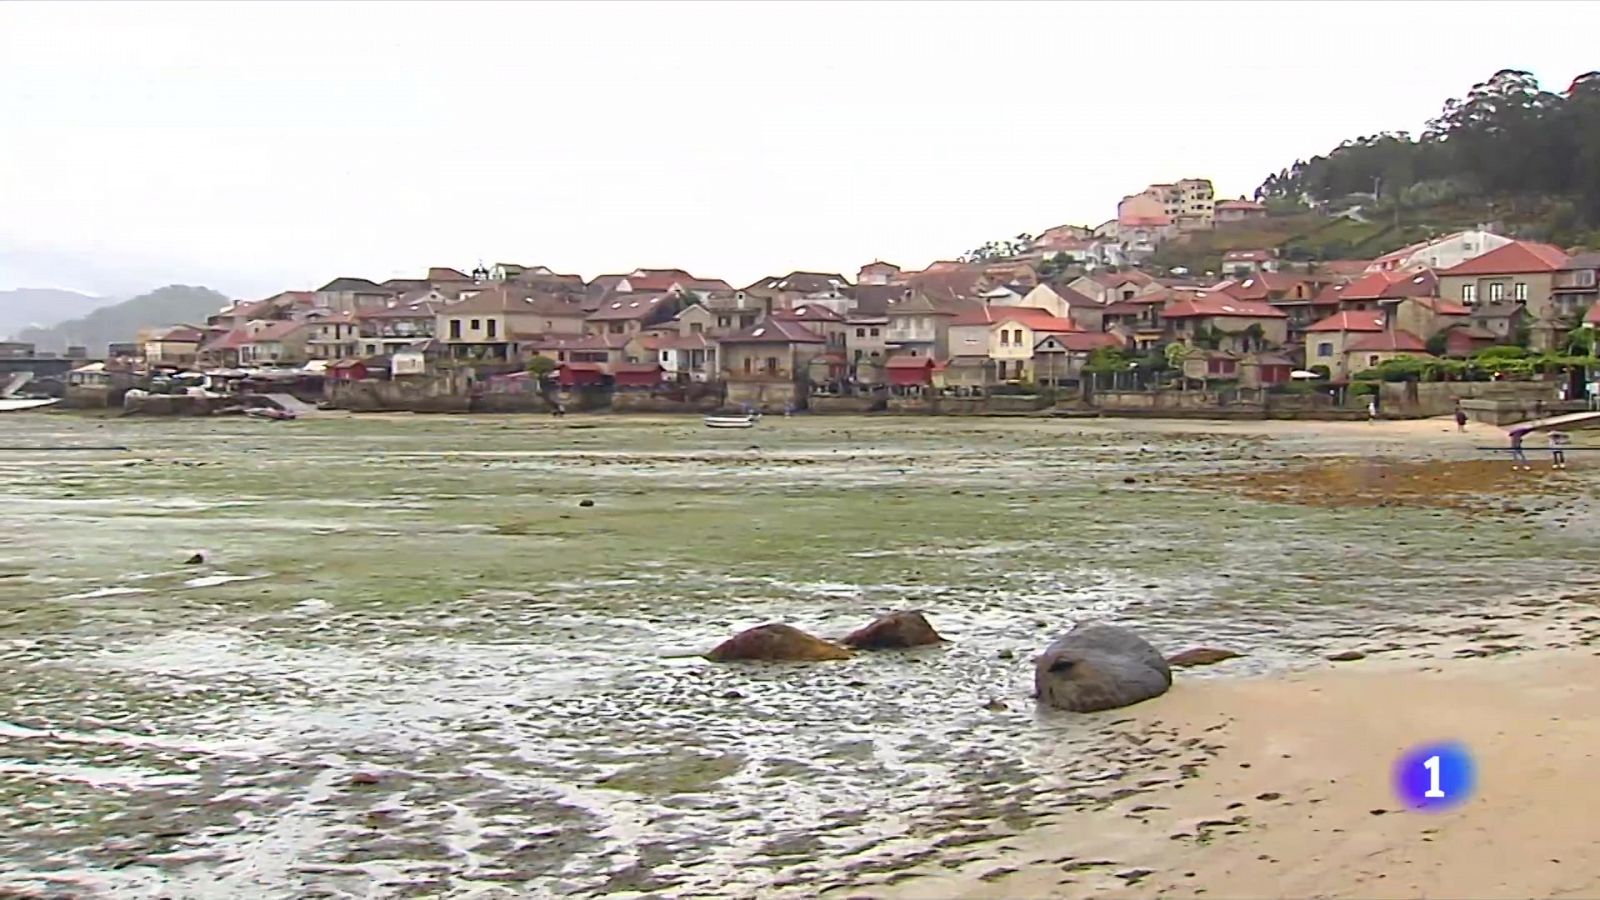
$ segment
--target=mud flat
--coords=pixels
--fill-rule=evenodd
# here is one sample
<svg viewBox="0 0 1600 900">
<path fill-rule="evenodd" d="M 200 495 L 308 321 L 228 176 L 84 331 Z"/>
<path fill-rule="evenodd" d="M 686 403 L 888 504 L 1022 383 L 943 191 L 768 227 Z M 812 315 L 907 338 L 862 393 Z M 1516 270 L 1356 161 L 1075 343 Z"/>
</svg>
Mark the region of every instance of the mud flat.
<svg viewBox="0 0 1600 900">
<path fill-rule="evenodd" d="M 1555 498 L 1502 494 L 1494 516 L 1423 504 L 1316 503 L 1243 489 L 1229 477 L 1386 456 L 1470 463 L 1485 437 L 1433 423 L 1203 423 L 775 417 L 749 432 L 714 433 L 696 419 L 318 416 L 295 422 L 101 419 L 31 414 L 6 421 L 17 446 L 120 445 L 128 452 L 10 452 L 0 505 L 0 894 L 290 899 L 312 896 L 813 896 L 907 889 L 938 875 L 998 886 L 997 859 L 1026 850 L 1036 828 L 1084 814 L 1118 824 L 1159 790 L 1189 799 L 1234 738 L 1220 714 L 1173 704 L 1077 719 L 1038 712 L 1028 698 L 1032 655 L 1072 622 L 1094 616 L 1133 625 L 1165 652 L 1204 643 L 1245 654 L 1184 676 L 1166 705 L 1210 696 L 1211 680 L 1318 669 L 1338 649 L 1365 653 L 1357 668 L 1434 653 L 1441 606 L 1461 613 L 1471 654 L 1530 645 L 1486 614 L 1515 587 L 1578 596 L 1595 583 L 1592 464 L 1579 456 Z M 778 620 L 820 635 L 843 635 L 890 608 L 922 608 L 949 644 L 803 666 L 723 666 L 692 657 L 745 627 Z M 1061 876 L 1137 882 L 1134 843 L 1091 856 L 1092 830 L 1056 839 Z M 1213 819 L 1260 815 L 1251 793 Z M 1550 610 L 1527 607 L 1503 621 L 1540 621 Z M 1010 878 L 1035 871 L 1023 855 Z"/>
</svg>

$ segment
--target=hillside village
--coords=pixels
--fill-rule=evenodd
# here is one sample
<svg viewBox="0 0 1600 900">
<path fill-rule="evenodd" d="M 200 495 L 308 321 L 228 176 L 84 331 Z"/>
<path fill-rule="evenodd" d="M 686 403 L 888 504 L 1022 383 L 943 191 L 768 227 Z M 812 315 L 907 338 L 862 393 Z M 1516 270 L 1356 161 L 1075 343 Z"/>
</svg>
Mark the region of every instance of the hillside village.
<svg viewBox="0 0 1600 900">
<path fill-rule="evenodd" d="M 350 384 L 388 382 L 351 408 L 413 408 L 407 397 L 515 392 L 546 400 L 505 409 L 549 408 L 558 392 L 583 394 L 590 408 L 623 393 L 764 410 L 804 409 L 820 398 L 860 398 L 868 410 L 890 398 L 1028 395 L 1051 403 L 1102 388 L 1145 390 L 1207 388 L 1318 395 L 1346 406 L 1377 380 L 1462 379 L 1533 375 L 1536 367 L 1505 365 L 1509 358 L 1541 358 L 1567 380 L 1573 397 L 1593 370 L 1593 324 L 1600 324 L 1600 254 L 1514 238 L 1485 226 L 1441 234 L 1365 259 L 1306 259 L 1273 246 L 1228 249 L 1216 269 L 1198 272 L 1160 262 L 1174 248 L 1198 241 L 1230 246 L 1269 227 L 1275 218 L 1262 201 L 1218 198 L 1209 179 L 1187 178 L 1150 185 L 1119 200 L 1113 216 L 1095 226 L 1060 225 L 912 270 L 874 259 L 853 274 L 793 271 L 740 286 L 677 268 L 645 268 L 587 279 L 534 264 L 428 268 L 419 278 L 339 277 L 319 287 L 233 303 L 200 321 L 151 328 L 69 375 L 68 405 L 118 405 L 122 389 L 149 386 L 152 377 L 199 370 L 222 385 L 291 379 L 337 407 Z M 9 368 L 24 367 L 32 347 L 0 344 Z"/>
<path fill-rule="evenodd" d="M 801 409 L 811 395 L 937 392 L 969 394 L 1071 389 L 1099 364 L 1162 369 L 1174 377 L 1272 390 L 1299 377 L 1339 386 L 1396 360 L 1465 359 L 1490 347 L 1517 345 L 1538 352 L 1564 350 L 1575 327 L 1600 322 L 1597 290 L 1600 256 L 1478 230 L 1445 234 L 1368 259 L 1291 262 L 1271 247 L 1228 251 L 1218 272 L 1193 273 L 1150 266 L 1154 252 L 1191 234 L 1247 227 L 1269 215 L 1262 203 L 1216 199 L 1209 179 L 1193 178 L 1150 186 L 1121 200 L 1114 217 L 1094 227 L 1062 225 L 991 251 L 910 270 L 876 259 L 852 274 L 794 271 L 741 286 L 675 268 L 644 268 L 587 279 L 543 266 L 502 263 L 469 272 L 438 266 L 413 279 L 338 278 L 318 288 L 235 303 L 200 322 L 151 330 L 132 346 L 113 347 L 108 367 L 159 369 L 305 369 L 335 381 L 420 378 L 467 366 L 480 378 L 530 372 L 563 388 L 653 389 L 672 384 L 717 385 L 729 404 Z"/>
</svg>

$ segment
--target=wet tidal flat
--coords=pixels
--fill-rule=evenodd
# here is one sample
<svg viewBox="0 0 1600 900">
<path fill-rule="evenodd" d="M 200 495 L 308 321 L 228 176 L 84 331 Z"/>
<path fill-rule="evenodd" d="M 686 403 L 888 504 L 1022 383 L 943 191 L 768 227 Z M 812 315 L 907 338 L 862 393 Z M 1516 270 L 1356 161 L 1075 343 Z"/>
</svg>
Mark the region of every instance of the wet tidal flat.
<svg viewBox="0 0 1600 900">
<path fill-rule="evenodd" d="M 1255 499 L 1191 476 L 1281 465 L 1285 455 L 1360 453 L 1311 438 L 1143 431 L 1139 425 L 1026 420 L 769 419 L 750 431 L 708 431 L 692 420 L 333 416 L 292 422 L 99 420 L 20 413 L 3 421 L 7 446 L 124 445 L 127 451 L 5 451 L 0 469 L 0 892 L 215 897 L 637 895 L 752 896 L 788 887 L 806 893 L 896 871 L 941 850 L 1005 837 L 1158 761 L 1110 732 L 1115 718 L 1041 714 L 1030 703 L 1031 656 L 1074 621 L 1100 617 L 1134 625 L 1168 652 L 1203 643 L 1247 653 L 1196 678 L 1310 665 L 1352 640 L 1406 643 L 1440 610 L 1461 611 L 1537 584 L 1553 591 L 1594 578 L 1585 534 L 1535 517 L 1490 520 L 1449 509 L 1329 507 Z M 811 665 L 714 665 L 695 656 L 739 629 L 774 620 L 835 637 L 892 608 L 922 608 L 951 644 Z"/>
</svg>

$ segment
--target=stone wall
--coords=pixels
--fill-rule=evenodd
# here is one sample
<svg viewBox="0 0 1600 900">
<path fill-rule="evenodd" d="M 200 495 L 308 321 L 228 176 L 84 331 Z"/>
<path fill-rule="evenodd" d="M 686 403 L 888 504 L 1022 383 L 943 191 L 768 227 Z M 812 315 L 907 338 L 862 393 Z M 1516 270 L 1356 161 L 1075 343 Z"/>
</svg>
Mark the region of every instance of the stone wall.
<svg viewBox="0 0 1600 900">
<path fill-rule="evenodd" d="M 791 382 L 755 382 L 729 381 L 727 385 L 725 405 L 729 407 L 741 408 L 746 405 L 764 413 L 783 412 L 786 406 L 804 408 L 806 399 L 801 387 Z"/>
<path fill-rule="evenodd" d="M 630 413 L 682 413 L 686 414 L 711 412 L 721 407 L 722 403 L 720 396 L 712 394 L 692 400 L 681 400 L 655 395 L 647 391 L 632 391 L 625 390 L 615 392 L 611 399 L 612 411 Z"/>
<path fill-rule="evenodd" d="M 237 406 L 239 401 L 235 398 L 216 398 L 184 394 L 176 395 L 160 394 L 124 395 L 123 402 L 124 413 L 131 415 L 171 416 L 208 416 L 216 408 L 226 405 Z"/>
<path fill-rule="evenodd" d="M 974 397 L 904 396 L 890 396 L 887 403 L 887 410 L 894 413 L 951 416 L 1010 415 L 1033 413 L 1041 409 L 1039 397 L 1031 395 L 993 395 Z"/>
<path fill-rule="evenodd" d="M 1558 381 L 1505 381 L 1501 382 L 1419 382 L 1381 383 L 1379 387 L 1379 407 L 1381 416 L 1427 417 L 1453 414 L 1456 399 L 1476 399 L 1523 402 L 1535 404 L 1556 402 L 1558 395 Z"/>
<path fill-rule="evenodd" d="M 859 414 L 887 409 L 887 397 L 859 396 L 811 396 L 808 401 L 808 407 L 811 412 L 822 414 Z"/>
<path fill-rule="evenodd" d="M 465 372 L 447 372 L 436 375 L 403 377 L 389 380 L 342 381 L 334 383 L 327 399 L 334 408 L 361 411 L 463 412 L 471 411 L 472 399 L 468 387 L 469 375 Z"/>
</svg>

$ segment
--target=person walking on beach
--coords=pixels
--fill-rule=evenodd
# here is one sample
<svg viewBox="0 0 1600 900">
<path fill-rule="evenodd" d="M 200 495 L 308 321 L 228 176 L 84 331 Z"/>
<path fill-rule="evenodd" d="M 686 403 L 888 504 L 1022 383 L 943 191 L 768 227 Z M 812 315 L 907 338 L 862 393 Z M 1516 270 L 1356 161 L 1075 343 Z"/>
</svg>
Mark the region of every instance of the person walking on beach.
<svg viewBox="0 0 1600 900">
<path fill-rule="evenodd" d="M 1454 413 L 1454 418 L 1458 428 L 1458 432 L 1464 432 L 1467 424 L 1467 416 L 1461 406 L 1459 401 L 1457 401 Z"/>
<path fill-rule="evenodd" d="M 1551 453 L 1553 469 L 1566 469 L 1565 449 L 1570 442 L 1570 437 L 1567 433 L 1557 430 L 1551 430 L 1548 434 L 1548 445 Z"/>
<path fill-rule="evenodd" d="M 1376 395 L 1370 395 L 1367 408 L 1369 423 L 1375 421 L 1377 417 L 1378 409 L 1377 399 Z"/>
<path fill-rule="evenodd" d="M 1523 442 L 1527 429 L 1513 429 L 1509 434 L 1513 471 L 1520 469 L 1526 471 L 1531 471 L 1531 466 L 1525 454 L 1523 447 Z"/>
<path fill-rule="evenodd" d="M 1588 396 L 1590 410 L 1600 410 L 1600 380 L 1591 381 L 1586 384 L 1586 392 Z"/>
</svg>

